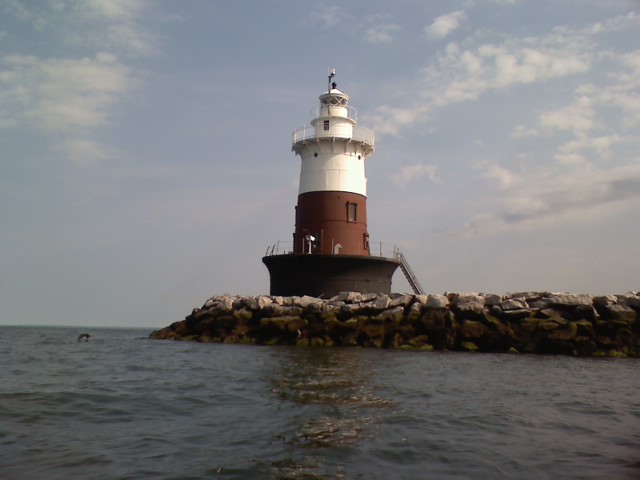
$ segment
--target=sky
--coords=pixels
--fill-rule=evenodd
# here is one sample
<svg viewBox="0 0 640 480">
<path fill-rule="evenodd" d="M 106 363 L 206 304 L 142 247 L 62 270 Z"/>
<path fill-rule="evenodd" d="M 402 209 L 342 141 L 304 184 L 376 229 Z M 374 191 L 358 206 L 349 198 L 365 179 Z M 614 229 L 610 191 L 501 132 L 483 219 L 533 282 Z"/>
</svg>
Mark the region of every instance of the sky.
<svg viewBox="0 0 640 480">
<path fill-rule="evenodd" d="M 607 294 L 640 290 L 640 3 L 621 0 L 349 0 L 345 1 L 101 0 L 0 1 L 0 324 L 162 327 L 179 320 L 215 294 L 254 295 L 269 293 L 269 275 L 261 260 L 269 245 L 291 243 L 300 161 L 291 151 L 291 133 L 309 122 L 327 83 L 329 69 L 336 68 L 335 80 L 358 112 L 358 124 L 376 131 L 376 152 L 367 160 L 369 232 L 373 249 L 401 249 L 427 293 L 553 291 Z M 393 278 L 393 291 L 406 292 L 411 289 L 399 270 Z"/>
</svg>

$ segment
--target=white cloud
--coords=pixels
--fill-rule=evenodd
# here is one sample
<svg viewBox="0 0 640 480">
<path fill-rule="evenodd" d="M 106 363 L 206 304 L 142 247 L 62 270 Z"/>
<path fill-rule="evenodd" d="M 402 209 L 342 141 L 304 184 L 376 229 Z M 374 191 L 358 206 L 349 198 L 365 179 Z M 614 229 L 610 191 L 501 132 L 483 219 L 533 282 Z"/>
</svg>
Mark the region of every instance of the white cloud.
<svg viewBox="0 0 640 480">
<path fill-rule="evenodd" d="M 566 130 L 571 131 L 577 136 L 583 136 L 595 128 L 595 113 L 592 100 L 586 96 L 580 96 L 569 106 L 553 111 L 542 114 L 538 117 L 538 122 L 543 129 L 549 129 Z"/>
<path fill-rule="evenodd" d="M 408 109 L 404 109 L 395 107 L 381 106 L 376 108 L 375 112 L 367 117 L 366 122 L 375 125 L 374 130 L 379 134 L 385 134 L 398 135 L 402 127 L 408 125 L 415 123 L 417 119 L 421 117 L 425 112 L 422 108 Z"/>
<path fill-rule="evenodd" d="M 570 43 L 562 42 L 554 45 L 534 47 L 525 44 L 509 43 L 500 46 L 490 45 L 481 46 L 478 50 L 479 55 L 489 63 L 487 70 L 490 76 L 486 85 L 493 88 L 502 88 L 517 84 L 525 84 L 573 75 L 587 71 L 591 66 L 591 55 L 589 51 L 578 48 Z"/>
<path fill-rule="evenodd" d="M 377 44 L 391 44 L 394 40 L 393 36 L 396 32 L 400 30 L 400 26 L 393 24 L 388 24 L 386 25 L 382 25 L 369 28 L 366 30 L 365 35 L 366 40 L 370 43 Z"/>
<path fill-rule="evenodd" d="M 640 201 L 640 163 L 606 169 L 596 168 L 587 165 L 571 171 L 571 175 L 562 174 L 562 170 L 541 171 L 527 177 L 525 181 L 514 184 L 499 200 L 495 213 L 482 213 L 474 216 L 465 226 L 467 233 L 480 234 L 515 229 L 530 229 L 554 222 L 581 221 L 593 221 L 598 217 L 616 209 L 636 210 Z"/>
<path fill-rule="evenodd" d="M 323 28 L 331 28 L 336 26 L 341 23 L 345 15 L 341 8 L 336 6 L 331 6 L 331 7 L 316 9 L 310 16 L 311 22 L 319 23 L 325 27 Z"/>
<path fill-rule="evenodd" d="M 496 184 L 500 190 L 505 190 L 523 183 L 523 179 L 521 175 L 500 165 L 496 162 L 482 161 L 474 165 L 474 169 L 479 171 L 482 178 L 485 178 Z"/>
<path fill-rule="evenodd" d="M 70 139 L 64 142 L 64 151 L 66 156 L 74 163 L 78 165 L 83 165 L 92 164 L 96 162 L 111 158 L 113 154 L 105 149 L 102 145 L 92 140 L 79 138 L 81 139 Z"/>
<path fill-rule="evenodd" d="M 607 20 L 603 23 L 598 22 L 590 26 L 584 30 L 587 33 L 596 34 L 620 31 L 632 27 L 636 27 L 640 25 L 640 15 L 632 11 L 626 14 L 617 16 Z"/>
<path fill-rule="evenodd" d="M 111 106 L 131 89 L 135 82 L 132 77 L 130 69 L 118 61 L 114 55 L 106 53 L 98 53 L 94 58 L 41 60 L 33 56 L 11 55 L 0 59 L 3 70 L 0 80 L 0 113 L 3 123 L 19 124 L 24 123 L 34 125 L 42 129 L 61 132 L 105 124 L 108 120 Z"/>
<path fill-rule="evenodd" d="M 442 15 L 436 18 L 431 25 L 427 26 L 424 30 L 430 38 L 439 39 L 444 38 L 459 27 L 461 22 L 466 19 L 466 14 L 460 10 L 448 14 Z"/>
<path fill-rule="evenodd" d="M 402 167 L 398 173 L 394 174 L 391 178 L 396 185 L 403 187 L 418 179 L 426 176 L 430 181 L 439 182 L 440 180 L 437 175 L 438 166 L 419 163 L 414 165 Z"/>
<path fill-rule="evenodd" d="M 533 137 L 537 137 L 540 136 L 540 132 L 536 129 L 528 128 L 522 125 L 516 125 L 510 134 L 511 138 L 517 139 Z"/>
<path fill-rule="evenodd" d="M 612 69 L 609 74 L 611 81 L 609 85 L 603 86 L 589 85 L 582 88 L 583 93 L 590 96 L 596 104 L 606 107 L 613 107 L 621 110 L 621 127 L 625 129 L 633 129 L 640 124 L 640 97 L 637 92 L 640 87 L 640 49 L 616 56 L 611 54 L 610 58 L 620 65 L 620 69 Z"/>
<path fill-rule="evenodd" d="M 106 17 L 110 19 L 125 20 L 132 20 L 145 2 L 133 0 L 84 0 L 79 7 L 92 16 Z"/>
<path fill-rule="evenodd" d="M 583 32 L 560 32 L 555 31 L 546 35 L 521 39 L 508 38 L 499 43 L 487 43 L 465 49 L 459 43 L 451 42 L 422 70 L 420 88 L 423 93 L 418 99 L 419 103 L 408 108 L 381 106 L 376 109 L 373 127 L 378 131 L 397 135 L 403 127 L 425 120 L 425 114 L 452 104 L 475 100 L 487 92 L 507 89 L 515 86 L 539 83 L 587 73 L 598 59 L 595 54 L 594 41 Z M 635 66 L 636 57 L 630 57 L 627 62 Z M 635 118 L 635 108 L 627 107 L 632 114 L 628 117 Z M 475 39 L 469 39 L 466 43 L 473 44 Z M 611 96 L 618 96 L 619 92 L 611 92 Z"/>
<path fill-rule="evenodd" d="M 586 161 L 585 152 L 590 151 L 595 152 L 598 158 L 602 159 L 606 159 L 610 157 L 612 147 L 623 140 L 621 136 L 617 134 L 597 137 L 589 137 L 583 136 L 578 139 L 566 143 L 560 146 L 554 158 L 559 161 L 566 164 L 577 164 Z"/>
<path fill-rule="evenodd" d="M 147 0 L 87 0 L 80 2 L 65 0 L 26 3 L 13 0 L 6 0 L 0 7 L 0 12 L 30 26 L 39 34 L 49 34 L 49 41 L 54 40 L 58 47 L 71 47 L 83 49 L 113 50 L 124 56 L 136 56 L 154 54 L 156 40 L 150 32 L 142 26 L 142 20 L 148 17 L 150 4 Z"/>
<path fill-rule="evenodd" d="M 609 159 L 612 155 L 612 148 L 619 144 L 630 144 L 636 135 L 634 129 L 640 122 L 640 100 L 637 95 L 637 91 L 640 86 L 640 52 L 630 52 L 624 54 L 616 55 L 612 53 L 607 53 L 607 59 L 615 64 L 613 68 L 609 67 L 608 84 L 596 86 L 592 83 L 579 85 L 575 89 L 575 98 L 571 104 L 538 114 L 536 128 L 528 128 L 522 125 L 517 126 L 512 133 L 512 138 L 523 138 L 530 136 L 544 135 L 551 137 L 557 132 L 568 132 L 573 134 L 575 138 L 558 146 L 554 159 L 566 165 L 577 165 Z M 618 163 L 624 162 L 623 158 L 617 158 Z"/>
<path fill-rule="evenodd" d="M 126 64 L 128 59 L 154 53 L 156 39 L 141 25 L 148 12 L 148 0 L 88 0 L 81 2 L 62 0 L 34 3 L 28 3 L 6 0 L 0 7 L 0 14 L 5 15 L 36 38 L 45 39 L 50 48 L 42 48 L 39 56 L 31 54 L 34 50 L 21 43 L 9 44 L 0 58 L 0 128 L 30 128 L 35 130 L 30 134 L 46 134 L 42 141 L 49 142 L 52 149 L 75 163 L 85 163 L 108 158 L 112 154 L 92 138 L 96 128 L 115 122 L 114 113 L 122 100 L 138 85 L 136 66 Z"/>
</svg>

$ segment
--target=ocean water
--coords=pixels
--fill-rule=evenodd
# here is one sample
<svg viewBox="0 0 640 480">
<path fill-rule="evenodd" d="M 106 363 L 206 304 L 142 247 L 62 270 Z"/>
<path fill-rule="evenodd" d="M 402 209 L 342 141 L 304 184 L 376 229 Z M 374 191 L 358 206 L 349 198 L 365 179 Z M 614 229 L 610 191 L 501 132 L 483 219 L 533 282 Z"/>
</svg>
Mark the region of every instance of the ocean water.
<svg viewBox="0 0 640 480">
<path fill-rule="evenodd" d="M 636 359 L 585 359 L 556 356 L 504 355 L 393 351 L 352 348 L 309 349 L 290 347 L 260 347 L 147 340 L 150 330 L 34 327 L 0 327 L 0 478 L 5 479 L 413 479 L 640 479 L 640 361 Z M 79 333 L 91 333 L 90 342 L 77 342 Z"/>
</svg>

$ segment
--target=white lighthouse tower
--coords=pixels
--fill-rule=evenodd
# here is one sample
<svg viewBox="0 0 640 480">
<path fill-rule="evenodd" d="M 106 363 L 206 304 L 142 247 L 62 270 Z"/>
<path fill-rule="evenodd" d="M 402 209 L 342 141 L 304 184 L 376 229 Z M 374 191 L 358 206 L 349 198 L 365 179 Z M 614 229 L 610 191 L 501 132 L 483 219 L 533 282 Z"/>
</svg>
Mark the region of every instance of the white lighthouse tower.
<svg viewBox="0 0 640 480">
<path fill-rule="evenodd" d="M 390 293 L 392 274 L 401 263 L 401 257 L 388 258 L 370 255 L 369 235 L 367 228 L 367 179 L 365 173 L 365 160 L 374 152 L 374 132 L 358 125 L 356 110 L 349 106 L 349 96 L 336 87 L 333 69 L 328 76 L 328 90 L 319 97 L 320 103 L 310 125 L 295 130 L 292 139 L 292 151 L 301 158 L 300 182 L 296 210 L 292 253 L 266 255 L 263 260 L 270 273 L 270 290 L 272 295 L 294 295 L 331 296 L 342 291 L 349 291 Z"/>
<path fill-rule="evenodd" d="M 311 253 L 357 255 L 369 255 L 369 236 L 367 230 L 366 199 L 367 180 L 365 174 L 365 159 L 374 152 L 374 133 L 370 130 L 357 125 L 357 111 L 348 105 L 349 96 L 337 89 L 336 83 L 331 83 L 336 71 L 331 71 L 328 92 L 321 95 L 316 117 L 311 120 L 311 125 L 296 130 L 293 135 L 292 149 L 301 159 L 301 166 L 298 201 L 296 209 L 296 226 L 294 236 L 294 253 Z"/>
</svg>

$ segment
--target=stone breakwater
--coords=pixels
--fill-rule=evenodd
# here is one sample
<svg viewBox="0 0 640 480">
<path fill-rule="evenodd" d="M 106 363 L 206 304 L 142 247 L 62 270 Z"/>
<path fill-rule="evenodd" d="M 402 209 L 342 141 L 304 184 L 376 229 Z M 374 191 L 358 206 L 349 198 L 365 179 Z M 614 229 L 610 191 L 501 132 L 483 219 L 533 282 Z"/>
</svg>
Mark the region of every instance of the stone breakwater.
<svg viewBox="0 0 640 480">
<path fill-rule="evenodd" d="M 261 296 L 213 296 L 201 308 L 197 308 L 183 320 L 152 333 L 149 338 L 242 344 L 316 346 L 356 346 L 380 348 L 554 354 L 585 356 L 640 356 L 640 295 L 634 292 L 621 295 L 594 296 L 568 293 L 526 292 L 502 295 L 470 293 L 454 293 L 442 295 L 380 294 L 363 294 L 355 292 L 344 292 L 332 298 Z"/>
</svg>

